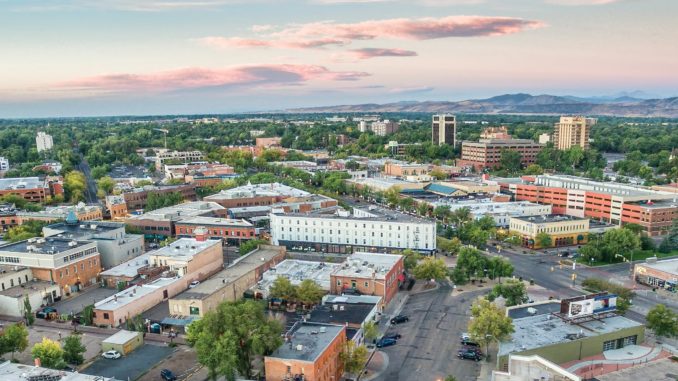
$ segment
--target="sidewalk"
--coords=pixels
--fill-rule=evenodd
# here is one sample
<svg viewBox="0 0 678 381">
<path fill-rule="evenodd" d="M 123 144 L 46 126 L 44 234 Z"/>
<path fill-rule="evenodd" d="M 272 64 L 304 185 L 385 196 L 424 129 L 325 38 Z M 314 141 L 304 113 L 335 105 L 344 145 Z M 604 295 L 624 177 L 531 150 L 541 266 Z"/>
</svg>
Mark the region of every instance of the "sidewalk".
<svg viewBox="0 0 678 381">
<path fill-rule="evenodd" d="M 358 380 L 363 381 L 370 381 L 378 377 L 388 369 L 389 363 L 389 358 L 387 354 L 383 352 L 376 350 L 370 359 L 367 365 L 363 374 L 358 377 Z"/>
</svg>

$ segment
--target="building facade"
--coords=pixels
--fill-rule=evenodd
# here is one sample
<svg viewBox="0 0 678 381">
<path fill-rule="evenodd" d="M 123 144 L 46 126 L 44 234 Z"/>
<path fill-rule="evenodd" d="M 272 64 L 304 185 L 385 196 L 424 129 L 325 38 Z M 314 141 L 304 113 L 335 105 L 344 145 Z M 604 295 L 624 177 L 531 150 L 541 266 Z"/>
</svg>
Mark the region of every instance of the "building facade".
<svg viewBox="0 0 678 381">
<path fill-rule="evenodd" d="M 146 208 L 147 199 L 149 194 L 152 193 L 156 195 L 164 195 L 179 192 L 182 196 L 183 200 L 188 201 L 194 201 L 197 199 L 196 190 L 196 186 L 193 184 L 185 184 L 181 185 L 149 186 L 136 189 L 131 192 L 125 192 L 122 196 L 124 199 L 128 210 L 132 211 L 135 210 L 142 210 Z"/>
<path fill-rule="evenodd" d="M 478 170 L 489 168 L 493 169 L 501 166 L 501 160 L 502 152 L 506 150 L 518 152 L 521 156 L 521 164 L 524 166 L 535 163 L 539 152 L 543 149 L 542 145 L 528 139 L 508 139 L 504 140 L 498 139 L 482 139 L 478 142 L 472 142 L 466 141 L 462 142 L 462 150 L 461 159 L 457 161 L 457 165 L 462 167 L 471 166 Z"/>
<path fill-rule="evenodd" d="M 547 233 L 551 238 L 551 245 L 548 247 L 556 247 L 585 244 L 588 240 L 589 228 L 589 220 L 586 218 L 582 218 L 565 215 L 545 215 L 543 216 L 531 216 L 511 217 L 509 221 L 509 230 L 520 235 L 522 239 L 523 246 L 529 247 L 534 249 L 545 248 L 537 238 L 540 233 Z"/>
<path fill-rule="evenodd" d="M 156 169 L 161 171 L 166 163 L 173 163 L 178 162 L 182 163 L 193 162 L 198 162 L 204 159 L 203 153 L 199 151 L 165 151 L 157 154 L 155 163 Z"/>
<path fill-rule="evenodd" d="M 221 239 L 230 243 L 239 243 L 242 241 L 256 238 L 256 234 L 255 227 L 250 223 L 244 220 L 212 217 L 196 217 L 180 221 L 175 224 L 175 232 L 178 237 L 194 237 L 200 228 L 204 228 L 207 235 L 210 239 Z"/>
<path fill-rule="evenodd" d="M 433 115 L 432 120 L 432 141 L 434 145 L 438 145 L 447 144 L 452 146 L 456 146 L 456 116 L 449 114 L 439 114 L 437 115 Z"/>
<path fill-rule="evenodd" d="M 8 195 L 16 195 L 30 202 L 42 203 L 57 195 L 63 195 L 63 187 L 59 177 L 48 177 L 43 180 L 37 177 L 26 177 L 22 178 L 0 178 L 0 197 Z"/>
<path fill-rule="evenodd" d="M 578 145 L 583 149 L 588 149 L 590 146 L 589 142 L 590 130 L 592 126 L 596 124 L 597 119 L 593 118 L 588 118 L 581 116 L 561 116 L 560 122 L 555 124 L 553 136 L 553 140 L 555 148 L 562 150 L 568 149 Z"/>
<path fill-rule="evenodd" d="M 678 259 L 670 259 L 658 261 L 654 257 L 653 259 L 649 259 L 644 263 L 635 264 L 634 269 L 634 277 L 636 282 L 650 286 L 654 288 L 662 289 L 674 293 L 678 292 Z"/>
<path fill-rule="evenodd" d="M 382 296 L 383 307 L 388 305 L 396 295 L 401 284 L 405 280 L 404 273 L 404 256 L 379 253 L 353 253 L 342 265 L 331 274 L 331 294 L 340 295 L 348 290 L 353 293 L 357 292 L 362 295 Z"/>
<path fill-rule="evenodd" d="M 52 136 L 42 131 L 37 132 L 36 141 L 37 151 L 40 152 L 51 150 L 53 147 L 53 140 Z"/>
<path fill-rule="evenodd" d="M 0 156 L 0 171 L 8 171 L 9 169 L 9 162 L 7 158 Z"/>
<path fill-rule="evenodd" d="M 375 135 L 380 136 L 386 136 L 394 133 L 398 131 L 399 127 L 399 123 L 394 121 L 388 120 L 382 121 L 371 122 L 371 129 Z"/>
</svg>

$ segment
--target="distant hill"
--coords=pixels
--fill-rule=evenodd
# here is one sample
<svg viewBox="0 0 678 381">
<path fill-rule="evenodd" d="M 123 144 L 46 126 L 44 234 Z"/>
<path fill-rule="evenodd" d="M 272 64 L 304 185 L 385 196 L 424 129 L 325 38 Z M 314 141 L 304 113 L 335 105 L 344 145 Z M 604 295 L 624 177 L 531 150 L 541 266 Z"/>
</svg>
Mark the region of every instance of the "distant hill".
<svg viewBox="0 0 678 381">
<path fill-rule="evenodd" d="M 285 112 L 302 113 L 366 113 L 389 112 L 419 112 L 432 113 L 441 112 L 464 113 L 503 114 L 572 114 L 618 116 L 633 117 L 657 117 L 678 118 L 678 97 L 659 99 L 642 99 L 627 95 L 616 97 L 603 97 L 581 98 L 569 96 L 537 95 L 519 93 L 501 95 L 485 99 L 479 99 L 460 101 L 445 101 L 399 102 L 383 104 L 367 104 L 345 105 L 289 109 Z"/>
</svg>

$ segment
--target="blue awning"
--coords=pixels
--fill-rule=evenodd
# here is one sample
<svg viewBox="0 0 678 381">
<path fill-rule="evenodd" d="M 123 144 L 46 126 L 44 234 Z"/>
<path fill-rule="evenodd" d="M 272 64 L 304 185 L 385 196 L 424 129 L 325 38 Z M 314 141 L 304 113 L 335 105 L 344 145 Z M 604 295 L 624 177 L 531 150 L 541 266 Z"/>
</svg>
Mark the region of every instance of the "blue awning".
<svg viewBox="0 0 678 381">
<path fill-rule="evenodd" d="M 187 326 L 188 325 L 199 318 L 200 317 L 194 316 L 188 316 L 183 318 L 175 317 L 168 317 L 164 318 L 161 322 L 162 325 L 183 326 Z"/>
</svg>

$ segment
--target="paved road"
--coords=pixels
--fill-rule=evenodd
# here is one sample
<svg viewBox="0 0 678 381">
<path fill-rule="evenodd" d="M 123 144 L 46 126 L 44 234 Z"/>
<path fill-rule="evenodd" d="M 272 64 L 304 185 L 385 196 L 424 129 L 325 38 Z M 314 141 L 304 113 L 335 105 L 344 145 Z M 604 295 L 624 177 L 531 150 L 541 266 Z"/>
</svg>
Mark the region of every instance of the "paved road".
<svg viewBox="0 0 678 381">
<path fill-rule="evenodd" d="M 97 375 L 105 377 L 113 377 L 119 380 L 135 380 L 145 372 L 176 350 L 167 346 L 161 346 L 145 344 L 132 352 L 116 360 L 111 359 L 99 358 L 86 368 L 79 372 L 90 375 Z M 158 380 L 160 378 L 158 373 Z"/>
<path fill-rule="evenodd" d="M 97 195 L 97 188 L 95 180 L 91 177 L 91 170 L 86 160 L 83 157 L 81 161 L 78 165 L 78 170 L 84 174 L 86 178 L 86 188 L 84 193 L 86 203 L 91 204 L 98 204 L 99 202 Z"/>
<path fill-rule="evenodd" d="M 389 329 L 388 333 L 397 332 L 403 336 L 396 345 L 382 349 L 389 357 L 389 368 L 375 380 L 386 381 L 408 380 L 427 381 L 442 379 L 448 375 L 453 375 L 460 381 L 477 380 L 480 369 L 479 364 L 469 360 L 460 360 L 455 357 L 459 348 L 458 335 L 466 330 L 469 315 L 469 308 L 474 298 L 481 294 L 481 291 L 465 293 L 459 296 L 452 296 L 452 288 L 445 283 L 437 290 L 420 294 L 411 295 L 401 313 L 409 316 L 410 321 Z"/>
</svg>

